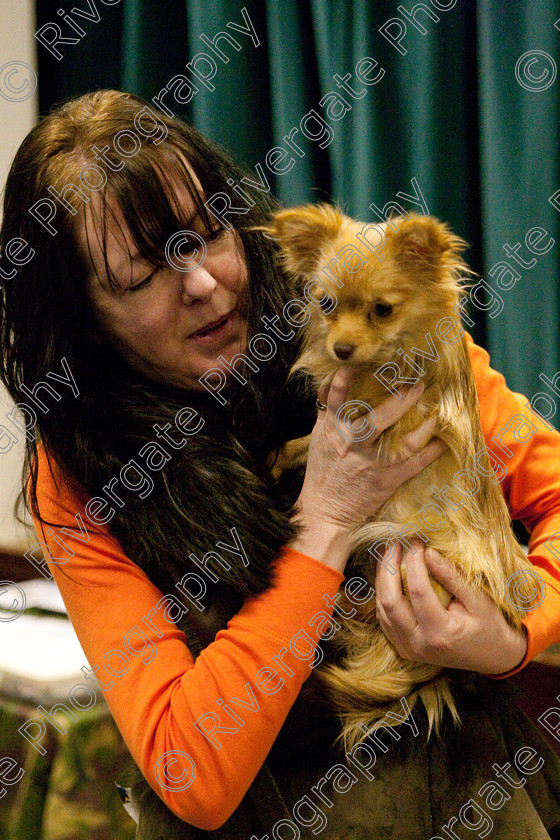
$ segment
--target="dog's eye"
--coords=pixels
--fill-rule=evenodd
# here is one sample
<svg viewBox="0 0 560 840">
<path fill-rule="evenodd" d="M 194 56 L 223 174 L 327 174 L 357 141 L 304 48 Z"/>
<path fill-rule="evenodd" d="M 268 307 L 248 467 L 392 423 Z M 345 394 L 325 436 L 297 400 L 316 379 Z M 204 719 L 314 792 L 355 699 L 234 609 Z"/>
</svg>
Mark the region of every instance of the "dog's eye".
<svg viewBox="0 0 560 840">
<path fill-rule="evenodd" d="M 389 304 L 383 303 L 375 303 L 374 310 L 376 315 L 383 318 L 387 317 L 391 314 L 393 310 L 393 306 Z"/>
<path fill-rule="evenodd" d="M 323 312 L 327 314 L 331 312 L 334 307 L 332 298 L 326 295 L 320 300 L 320 306 Z"/>
</svg>

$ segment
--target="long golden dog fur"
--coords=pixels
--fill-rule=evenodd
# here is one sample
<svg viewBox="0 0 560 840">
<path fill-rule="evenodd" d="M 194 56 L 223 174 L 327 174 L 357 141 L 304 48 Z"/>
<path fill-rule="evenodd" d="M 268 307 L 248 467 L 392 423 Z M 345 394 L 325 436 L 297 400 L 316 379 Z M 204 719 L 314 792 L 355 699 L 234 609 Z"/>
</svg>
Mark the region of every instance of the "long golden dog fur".
<svg viewBox="0 0 560 840">
<path fill-rule="evenodd" d="M 294 295 L 307 299 L 311 318 L 304 329 L 302 351 L 292 371 L 301 370 L 310 374 L 318 390 L 344 364 L 356 367 L 347 400 L 359 400 L 375 409 L 390 393 L 387 383 L 422 380 L 426 388 L 414 406 L 375 441 L 386 463 L 400 462 L 412 453 L 404 451 L 402 438 L 434 414 L 437 419 L 433 434 L 450 447 L 417 475 L 401 485 L 374 518 L 356 529 L 348 569 L 374 583 L 376 567 L 389 543 L 408 546 L 415 535 L 453 564 L 462 580 L 483 590 L 499 607 L 510 624 L 518 630 L 531 602 L 529 576 L 521 574 L 515 586 L 519 605 L 508 590 L 508 579 L 531 567 L 515 537 L 497 475 L 492 468 L 481 430 L 478 399 L 459 308 L 469 270 L 460 256 L 467 245 L 435 217 L 412 214 L 394 217 L 376 226 L 356 222 L 331 205 L 321 203 L 277 211 L 264 231 L 280 245 L 280 256 L 293 282 Z M 344 653 L 342 661 L 318 669 L 342 717 L 342 739 L 347 750 L 365 738 L 376 720 L 393 710 L 402 712 L 401 698 L 406 697 L 409 708 L 420 698 L 428 713 L 429 733 L 438 730 L 446 706 L 458 724 L 459 718 L 448 675 L 440 666 L 402 659 L 380 629 L 373 597 L 351 618 L 336 617 L 341 626 L 334 639 Z M 305 464 L 309 438 L 289 442 L 276 454 L 275 474 Z M 445 608 L 452 597 L 431 575 L 431 582 Z M 355 608 L 341 593 L 341 605 L 348 612 Z M 448 486 L 449 490 L 436 501 L 433 493 Z M 407 594 L 406 570 L 402 564 L 403 591 Z"/>
</svg>

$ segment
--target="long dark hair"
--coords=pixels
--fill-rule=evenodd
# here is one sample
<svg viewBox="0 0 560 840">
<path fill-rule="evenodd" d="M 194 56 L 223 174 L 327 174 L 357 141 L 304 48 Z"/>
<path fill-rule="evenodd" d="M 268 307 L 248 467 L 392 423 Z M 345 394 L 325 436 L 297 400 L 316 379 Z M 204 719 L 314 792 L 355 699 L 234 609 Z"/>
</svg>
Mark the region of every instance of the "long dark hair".
<svg viewBox="0 0 560 840">
<path fill-rule="evenodd" d="M 203 203 L 183 160 L 187 159 L 207 196 L 225 192 L 235 207 L 240 202 L 232 187 L 247 173 L 233 162 L 228 153 L 185 122 L 151 109 L 168 134 L 158 145 L 151 135 L 121 169 L 112 142 L 119 132 L 134 129 L 140 112 L 149 106 L 139 97 L 115 91 L 98 91 L 64 103 L 39 122 L 19 148 L 6 183 L 3 224 L 0 235 L 0 265 L 6 278 L 14 272 L 7 244 L 14 238 L 24 239 L 36 252 L 3 286 L 1 297 L 1 378 L 15 403 L 22 402 L 22 386 L 32 387 L 67 361 L 81 394 L 77 399 L 69 391 L 45 413 L 37 412 L 37 423 L 28 422 L 22 492 L 15 509 L 24 504 L 42 524 L 57 525 L 42 518 L 37 496 L 38 440 L 73 490 L 93 496 L 154 436 L 153 425 L 172 422 L 178 409 L 187 405 L 197 408 L 205 420 L 205 428 L 153 476 L 156 488 L 144 501 L 132 492 L 107 526 L 135 562 L 148 572 L 159 564 L 170 569 L 179 558 L 209 550 L 216 541 L 227 537 L 232 526 L 252 531 L 240 537 L 249 540 L 255 559 L 240 582 L 237 572 L 219 575 L 240 591 L 262 591 L 270 582 L 270 559 L 292 532 L 287 513 L 266 468 L 265 454 L 281 441 L 309 430 L 309 401 L 299 384 L 286 386 L 287 373 L 295 357 L 297 342 L 279 341 L 276 355 L 256 372 L 245 367 L 246 386 L 233 382 L 225 410 L 211 396 L 155 382 L 133 370 L 111 347 L 94 339 L 95 316 L 87 295 L 85 266 L 76 246 L 75 222 L 85 203 L 76 190 L 65 190 L 67 209 L 56 208 L 55 233 L 28 211 L 42 199 L 61 194 L 70 183 L 77 186 L 85 165 L 99 165 L 99 150 L 109 147 L 105 154 L 106 185 L 98 191 L 104 214 L 108 213 L 107 192 L 116 198 L 140 254 L 155 266 L 163 264 L 165 243 L 171 234 L 185 227 L 185 219 L 170 197 L 167 178 L 181 178 L 208 229 L 217 224 Z M 243 242 L 249 275 L 247 300 L 248 338 L 263 330 L 262 316 L 278 315 L 290 294 L 272 242 L 252 228 L 263 223 L 276 204 L 270 196 L 252 189 L 253 204 L 246 214 L 230 217 Z"/>
</svg>

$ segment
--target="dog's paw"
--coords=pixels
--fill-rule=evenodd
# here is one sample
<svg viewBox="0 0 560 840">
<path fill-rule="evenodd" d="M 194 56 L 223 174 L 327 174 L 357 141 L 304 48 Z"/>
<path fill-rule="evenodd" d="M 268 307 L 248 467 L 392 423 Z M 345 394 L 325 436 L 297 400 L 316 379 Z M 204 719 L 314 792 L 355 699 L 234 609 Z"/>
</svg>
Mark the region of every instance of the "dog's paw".
<svg viewBox="0 0 560 840">
<path fill-rule="evenodd" d="M 304 437 L 288 441 L 276 450 L 269 456 L 268 461 L 273 476 L 277 481 L 285 471 L 297 469 L 306 465 L 309 446 L 310 434 Z"/>
</svg>

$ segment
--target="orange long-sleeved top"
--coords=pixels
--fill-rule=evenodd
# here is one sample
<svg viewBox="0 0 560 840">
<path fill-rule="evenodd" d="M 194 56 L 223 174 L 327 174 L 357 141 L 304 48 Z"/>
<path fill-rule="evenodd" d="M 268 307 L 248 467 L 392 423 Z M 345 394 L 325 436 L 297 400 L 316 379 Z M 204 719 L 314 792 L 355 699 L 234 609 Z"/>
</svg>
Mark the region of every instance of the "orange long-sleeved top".
<svg viewBox="0 0 560 840">
<path fill-rule="evenodd" d="M 88 534 L 65 530 L 61 539 L 74 553 L 70 558 L 54 540 L 62 532 L 47 529 L 35 520 L 38 537 L 59 560 L 48 562 L 92 671 L 84 668 L 84 685 L 94 672 L 124 740 L 148 781 L 170 808 L 182 819 L 204 830 L 215 830 L 233 813 L 261 767 L 314 662 L 294 641 L 302 629 L 316 642 L 319 632 L 317 614 L 332 616 L 333 608 L 323 596 L 333 597 L 345 579 L 343 574 L 315 559 L 286 547 L 278 558 L 275 584 L 262 594 L 246 598 L 242 607 L 194 662 L 184 638 L 163 608 L 162 594 L 123 551 L 106 526 L 89 527 L 84 511 L 87 497 L 74 494 L 40 446 L 37 493 L 42 516 L 49 521 L 76 528 L 80 513 Z M 476 345 L 466 333 L 480 404 L 482 428 L 488 450 L 507 470 L 500 483 L 512 517 L 523 521 L 530 533 L 529 558 L 546 584 L 546 596 L 524 621 L 528 634 L 528 652 L 518 667 L 496 678 L 512 675 L 560 637 L 560 560 L 545 542 L 560 531 L 560 435 L 527 406 L 527 398 L 508 389 L 503 376 L 490 368 L 488 352 Z M 245 723 L 235 732 L 216 734 L 219 749 L 193 725 L 208 712 L 219 713 L 222 726 L 236 727 L 215 701 L 238 698 L 248 705 L 234 707 Z M 167 777 L 159 762 L 159 784 L 155 774 L 159 759 L 172 751 Z M 278 655 L 282 648 L 288 648 L 282 661 L 287 668 L 282 669 Z"/>
</svg>

